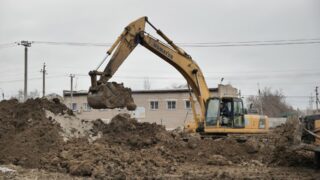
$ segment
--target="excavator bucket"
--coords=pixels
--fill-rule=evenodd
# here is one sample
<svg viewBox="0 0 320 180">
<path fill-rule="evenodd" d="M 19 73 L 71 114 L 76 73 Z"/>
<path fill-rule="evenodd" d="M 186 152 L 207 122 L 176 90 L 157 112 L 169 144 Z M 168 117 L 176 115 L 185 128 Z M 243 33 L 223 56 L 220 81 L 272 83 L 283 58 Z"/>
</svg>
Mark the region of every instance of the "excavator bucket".
<svg viewBox="0 0 320 180">
<path fill-rule="evenodd" d="M 125 108 L 125 107 L 129 110 L 135 110 L 136 106 L 131 95 L 131 90 L 130 88 L 126 88 L 122 85 L 124 84 L 119 84 L 115 82 L 107 82 L 106 84 L 102 84 L 97 86 L 94 91 L 90 90 L 87 98 L 89 106 L 95 109 L 104 109 Z"/>
</svg>

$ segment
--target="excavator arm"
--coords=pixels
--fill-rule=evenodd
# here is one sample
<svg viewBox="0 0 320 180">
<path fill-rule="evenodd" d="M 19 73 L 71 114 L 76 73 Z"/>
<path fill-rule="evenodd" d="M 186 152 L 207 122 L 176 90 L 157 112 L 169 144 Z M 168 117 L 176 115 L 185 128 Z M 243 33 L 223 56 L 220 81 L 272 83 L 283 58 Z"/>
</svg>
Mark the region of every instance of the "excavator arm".
<svg viewBox="0 0 320 180">
<path fill-rule="evenodd" d="M 196 62 L 184 51 L 176 45 L 163 33 L 149 22 L 147 17 L 142 17 L 128 25 L 116 41 L 107 52 L 107 54 L 112 56 L 103 72 L 96 71 L 90 71 L 89 75 L 91 76 L 91 85 L 88 98 L 89 105 L 94 108 L 114 108 L 110 103 L 106 103 L 107 99 L 112 97 L 112 93 L 118 93 L 111 87 L 106 88 L 108 81 L 138 44 L 140 44 L 158 56 L 178 70 L 183 76 L 199 102 L 201 113 L 200 121 L 204 121 L 205 111 L 205 105 L 207 100 L 210 96 L 208 88 L 202 72 Z M 167 43 L 164 43 L 145 32 L 145 26 L 147 23 L 154 29 L 156 30 L 157 34 L 161 36 Z M 192 107 L 194 114 L 196 117 L 194 102 Z M 97 80 L 97 76 L 101 76 L 99 80 Z M 110 94 L 107 97 L 106 94 Z"/>
</svg>

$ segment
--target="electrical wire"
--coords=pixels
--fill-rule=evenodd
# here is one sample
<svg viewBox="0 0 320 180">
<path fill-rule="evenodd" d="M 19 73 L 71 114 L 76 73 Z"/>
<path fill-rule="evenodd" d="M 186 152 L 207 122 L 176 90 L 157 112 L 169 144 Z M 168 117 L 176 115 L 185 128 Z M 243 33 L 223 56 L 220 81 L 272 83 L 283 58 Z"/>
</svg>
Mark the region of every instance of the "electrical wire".
<svg viewBox="0 0 320 180">
<path fill-rule="evenodd" d="M 45 41 L 32 41 L 32 43 L 40 44 L 55 45 L 61 45 L 78 46 L 98 46 L 103 47 L 110 46 L 113 44 L 109 43 L 97 43 L 81 42 L 61 42 Z"/>
<path fill-rule="evenodd" d="M 203 47 L 227 47 L 248 46 L 268 46 L 289 45 L 299 45 L 316 44 L 320 44 L 320 38 L 312 38 L 308 39 L 304 38 L 305 39 L 299 38 L 301 39 L 290 39 L 270 40 L 256 41 L 258 40 L 252 41 L 246 41 L 224 42 L 206 42 L 184 43 L 175 43 L 183 47 L 192 47 L 196 48 Z M 112 45 L 112 43 L 102 43 L 80 42 L 66 42 L 60 41 L 62 42 L 50 41 L 30 41 L 31 43 L 49 45 L 57 45 L 78 46 L 82 46 L 103 47 L 108 47 Z M 18 42 L 14 42 L 12 43 L 4 43 L 0 44 L 0 49 L 16 46 L 20 44 Z"/>
<path fill-rule="evenodd" d="M 184 78 L 175 76 L 177 77 L 170 76 L 172 77 L 166 76 L 148 76 L 149 79 L 160 80 L 184 80 Z M 245 77 L 242 79 L 227 78 L 231 81 L 236 81 L 235 84 L 255 84 L 255 82 L 253 83 L 249 83 L 246 81 L 255 79 L 257 78 L 252 78 L 255 76 L 250 77 Z M 145 79 L 145 76 L 119 76 L 115 75 L 117 76 L 113 76 L 113 78 L 120 79 L 137 80 L 141 80 Z M 315 84 L 315 82 L 290 82 L 282 83 L 284 82 L 281 82 L 277 83 L 270 83 L 272 84 L 289 85 L 294 84 L 292 85 L 311 84 Z M 211 76 L 207 76 L 204 78 L 208 81 L 216 81 L 220 79 L 221 78 Z M 70 75 L 66 74 L 62 75 L 59 73 L 54 73 L 57 75 L 49 76 L 48 77 L 48 78 L 55 77 L 67 77 Z M 0 83 L 7 83 L 13 81 L 11 82 L 23 81 L 23 79 L 12 79 L 14 80 L 10 80 L 0 81 Z M 74 75 L 80 78 L 89 78 L 91 77 L 87 74 L 76 74 Z M 242 80 L 245 80 L 245 82 L 242 82 Z M 241 81 L 241 83 L 238 82 Z M 20 74 L 15 74 L 18 75 Z"/>
<path fill-rule="evenodd" d="M 0 81 L 0 83 L 10 83 L 21 82 L 25 80 L 23 79 L 14 79 L 16 80 L 12 80 Z M 66 75 L 57 75 L 55 76 L 47 76 L 46 79 L 56 78 L 61 77 L 69 77 Z M 43 78 L 41 77 L 35 77 L 33 78 L 28 78 L 28 82 L 30 80 L 39 80 Z"/>
<path fill-rule="evenodd" d="M 244 44 L 249 43 L 259 43 L 276 42 L 287 42 L 304 41 L 320 41 L 320 38 L 312 38 L 308 39 L 304 38 L 306 39 L 288 39 L 272 40 L 255 41 L 246 41 L 230 42 L 223 41 L 221 42 L 206 42 L 190 43 L 193 44 L 239 44 L 246 43 Z M 179 43 L 182 44 L 191 44 L 189 43 Z"/>
<path fill-rule="evenodd" d="M 15 43 L 13 42 L 11 43 L 0 43 L 0 47 L 5 46 L 11 45 L 15 45 Z"/>
<path fill-rule="evenodd" d="M 320 38 L 312 38 L 310 39 L 291 39 L 283 40 L 285 39 L 275 40 L 254 41 L 248 41 L 228 42 L 206 42 L 186 43 L 175 43 L 183 47 L 196 47 L 194 48 L 201 47 L 227 47 L 248 46 L 268 46 L 289 45 L 299 45 L 316 44 L 320 44 Z M 80 46 L 90 46 L 107 47 L 112 45 L 112 43 L 100 43 L 80 42 L 64 42 L 44 41 L 32 41 L 32 43 L 51 45 L 59 45 Z"/>
<path fill-rule="evenodd" d="M 14 43 L 2 43 L 4 44 L 0 44 L 0 50 L 8 48 L 14 47 L 17 45 Z"/>
<path fill-rule="evenodd" d="M 249 46 L 247 47 L 254 46 L 271 46 L 288 45 L 299 45 L 316 44 L 320 44 L 320 41 L 311 41 L 307 42 L 285 42 L 267 43 L 250 43 L 244 44 L 246 43 L 234 44 L 222 44 L 214 45 L 216 44 L 200 45 L 196 45 L 190 44 L 182 45 L 182 47 L 195 47 L 193 48 L 200 47 L 237 47 L 242 46 L 240 47 Z"/>
</svg>

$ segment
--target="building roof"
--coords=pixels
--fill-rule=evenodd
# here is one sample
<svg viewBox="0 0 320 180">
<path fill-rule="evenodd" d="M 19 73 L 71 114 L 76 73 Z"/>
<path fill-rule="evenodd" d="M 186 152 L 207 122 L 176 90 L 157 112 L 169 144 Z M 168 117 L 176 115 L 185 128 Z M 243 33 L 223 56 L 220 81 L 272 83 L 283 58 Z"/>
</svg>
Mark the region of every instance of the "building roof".
<svg viewBox="0 0 320 180">
<path fill-rule="evenodd" d="M 159 89 L 157 90 L 134 90 L 133 89 L 132 94 L 146 94 L 157 93 L 161 94 L 166 93 L 187 93 L 190 91 L 187 89 Z M 80 90 L 78 91 L 73 91 L 73 96 L 84 96 L 88 95 L 88 91 L 86 90 Z M 70 90 L 63 90 L 63 96 L 70 96 L 71 92 Z M 218 88 L 209 88 L 209 91 L 212 92 L 217 92 L 218 90 Z"/>
</svg>

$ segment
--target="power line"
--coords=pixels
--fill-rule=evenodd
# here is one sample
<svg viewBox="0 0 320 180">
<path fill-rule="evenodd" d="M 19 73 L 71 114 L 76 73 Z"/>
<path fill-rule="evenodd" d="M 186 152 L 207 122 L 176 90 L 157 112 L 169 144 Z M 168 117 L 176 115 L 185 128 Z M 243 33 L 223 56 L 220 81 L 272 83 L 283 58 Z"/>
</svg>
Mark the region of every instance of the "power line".
<svg viewBox="0 0 320 180">
<path fill-rule="evenodd" d="M 14 79 L 16 80 L 12 80 L 0 81 L 0 83 L 11 83 L 24 81 L 24 79 Z M 54 76 L 49 76 L 45 78 L 47 79 L 55 78 L 62 77 L 66 77 L 69 75 L 58 75 Z M 32 78 L 27 79 L 29 80 L 39 80 L 43 78 L 41 77 L 36 77 Z"/>
<path fill-rule="evenodd" d="M 206 45 L 195 45 L 189 44 L 191 45 L 182 45 L 182 47 L 233 47 L 242 46 L 242 47 L 246 46 L 250 47 L 251 46 L 270 46 L 287 45 L 299 45 L 316 44 L 320 44 L 320 41 L 312 41 L 308 42 L 286 42 L 268 43 L 250 43 L 244 44 L 246 43 L 240 44 L 222 44 L 216 45 L 212 44 Z"/>
<path fill-rule="evenodd" d="M 228 73 L 236 74 L 240 74 L 244 73 L 244 74 L 248 73 L 252 74 L 251 73 L 263 74 L 270 73 L 284 73 L 288 74 L 295 73 L 299 72 L 309 74 L 320 73 L 319 69 L 313 68 L 315 69 L 287 69 L 277 70 L 257 71 L 259 70 L 253 71 L 219 71 L 205 72 L 205 74 L 219 74 L 217 75 L 224 74 L 230 74 Z M 163 73 L 167 74 L 169 72 L 165 71 L 157 71 L 157 73 Z M 76 75 L 83 76 L 88 76 L 88 74 L 78 74 Z M 67 69 L 74 69 L 74 67 L 71 67 Z M 132 77 L 131 75 L 130 77 Z M 172 77 L 171 75 L 170 77 Z"/>
<path fill-rule="evenodd" d="M 181 76 L 182 77 L 166 76 L 148 76 L 149 79 L 168 80 L 183 80 L 185 79 Z M 114 78 L 125 79 L 133 79 L 141 80 L 145 79 L 146 76 L 120 76 L 116 75 L 112 77 Z M 232 83 L 244 84 L 242 83 L 249 84 L 246 82 L 241 82 L 244 80 L 254 80 L 257 78 L 252 78 L 245 76 L 247 77 L 245 77 L 241 79 L 227 78 L 227 80 L 232 81 L 236 81 Z M 300 82 L 302 83 L 296 82 L 274 82 L 270 84 L 286 84 L 284 85 L 291 84 L 313 84 L 316 82 Z M 217 75 L 216 77 L 212 76 L 205 76 L 205 79 L 208 80 L 218 80 L 220 79 L 220 75 L 219 78 Z M 57 74 L 55 75 L 46 77 L 48 78 L 65 77 L 70 76 L 66 74 L 63 75 L 61 74 Z M 0 83 L 5 83 L 22 81 L 22 79 L 12 79 L 14 80 L 10 80 L 0 81 Z M 89 78 L 89 75 L 87 74 L 75 74 L 77 77 L 82 78 Z M 41 77 L 37 77 L 35 78 L 31 78 L 31 80 L 35 79 L 39 79 Z M 274 79 L 272 76 L 270 79 Z"/>
<path fill-rule="evenodd" d="M 281 70 L 277 70 L 257 71 L 220 71 L 210 72 L 206 72 L 204 73 L 209 75 L 205 77 L 208 78 L 212 78 L 219 79 L 219 77 L 223 74 L 233 74 L 238 76 L 238 74 L 250 74 L 248 75 L 244 75 L 245 77 L 249 76 L 253 76 L 256 74 L 266 74 L 270 75 L 269 73 L 283 74 L 289 76 L 290 74 L 299 72 L 303 73 L 302 76 L 312 76 L 317 75 L 320 73 L 318 69 L 285 69 Z M 16 76 L 22 74 L 19 72 L 14 71 L 14 69 L 10 69 L 8 70 L 0 71 L 0 73 L 7 73 L 6 77 Z M 154 77 L 157 78 L 182 78 L 182 76 L 180 77 L 166 76 L 156 76 Z M 120 77 L 124 78 L 126 77 L 133 78 L 139 77 L 141 76 L 114 76 L 116 77 Z M 89 77 L 88 74 L 84 73 L 76 74 L 78 76 L 84 76 Z M 169 72 L 163 71 L 158 71 L 158 73 L 163 73 L 167 74 Z M 64 72 L 56 72 L 55 74 L 61 75 Z M 74 69 L 74 67 L 68 67 L 65 69 Z M 38 73 L 38 71 L 31 71 L 31 73 Z M 28 68 L 31 69 L 36 69 L 36 67 L 32 67 L 34 68 Z M 63 68 L 64 67 L 59 67 L 59 69 Z M 141 77 L 141 78 L 145 77 L 145 75 Z M 231 76 L 225 76 L 228 77 L 233 77 Z M 152 78 L 155 76 L 150 77 Z"/>
<path fill-rule="evenodd" d="M 206 42 L 186 43 L 175 43 L 183 47 L 226 47 L 247 46 L 265 46 L 286 45 L 297 45 L 316 44 L 320 44 L 320 38 L 312 38 L 310 39 L 291 39 L 283 40 L 285 39 L 278 40 L 274 40 L 254 41 L 248 41 L 228 42 Z M 111 43 L 100 43 L 80 42 L 64 42 L 44 41 L 33 41 L 31 42 L 39 44 L 55 45 L 59 45 L 80 46 L 92 46 L 105 47 L 110 46 L 113 44 Z"/>
<path fill-rule="evenodd" d="M 299 38 L 301 39 L 291 39 L 269 40 L 265 40 L 243 41 L 236 41 L 230 42 L 226 41 L 218 42 L 208 42 L 180 43 L 175 43 L 183 47 L 196 47 L 194 48 L 203 47 L 227 47 L 248 46 L 267 46 L 288 45 L 297 45 L 316 44 L 320 44 L 320 38 L 312 38 L 308 39 L 304 38 Z M 32 43 L 48 45 L 57 45 L 78 46 L 82 46 L 103 47 L 107 47 L 112 45 L 112 43 L 103 43 L 81 42 L 67 42 L 63 41 L 59 42 L 55 41 L 29 41 Z M 13 47 L 19 44 L 19 42 L 14 42 L 10 43 L 4 43 L 0 44 L 0 49 L 3 48 Z"/>
<path fill-rule="evenodd" d="M 225 41 L 219 42 L 205 42 L 191 43 L 194 44 L 231 44 L 229 43 L 233 44 L 250 43 L 258 43 L 275 42 L 286 42 L 303 41 L 320 41 L 320 38 L 312 38 L 308 39 L 304 38 L 305 39 L 288 39 L 272 40 L 266 40 L 256 41 L 258 40 L 254 41 L 241 41 L 229 42 Z M 179 43 L 182 44 L 191 44 L 189 43 Z"/>
<path fill-rule="evenodd" d="M 308 72 L 315 71 L 319 72 L 319 69 L 315 68 L 313 69 L 309 68 L 311 69 L 285 69 L 279 70 L 281 69 L 276 70 L 260 71 L 262 70 L 246 71 L 222 71 L 208 72 L 206 72 L 210 74 L 213 73 L 220 73 L 218 74 L 225 73 L 230 73 L 234 74 L 245 73 L 282 73 L 299 72 L 303 72 L 307 71 Z"/>
<path fill-rule="evenodd" d="M 17 43 L 2 43 L 4 44 L 0 44 L 0 50 L 3 49 L 14 47 L 18 46 L 15 44 Z"/>
<path fill-rule="evenodd" d="M 33 41 L 31 42 L 39 44 L 56 45 L 61 45 L 78 46 L 101 46 L 103 47 L 110 46 L 113 44 L 111 43 L 98 43 L 82 42 L 61 42 L 45 41 Z"/>
<path fill-rule="evenodd" d="M 183 80 L 185 78 L 181 76 L 182 77 L 165 76 L 148 76 L 148 78 L 153 79 L 162 79 L 166 80 L 171 79 L 179 79 Z M 145 79 L 145 76 L 119 76 L 115 75 L 114 78 L 129 79 Z M 205 76 L 205 79 L 210 80 L 218 80 L 221 78 L 218 76 L 215 77 L 211 76 Z M 76 76 L 81 77 L 90 77 L 86 74 L 75 74 Z M 245 80 L 258 79 L 256 78 L 250 78 L 247 76 L 242 79 Z M 226 79 L 229 80 L 235 80 L 239 81 L 239 79 L 231 78 Z M 296 84 L 298 82 L 292 82 L 292 84 Z M 250 77 L 254 77 L 256 76 L 252 76 Z M 290 75 L 289 77 L 291 77 Z M 272 77 L 271 78 L 272 80 Z"/>
<path fill-rule="evenodd" d="M 16 43 L 14 42 L 10 42 L 12 43 L 2 43 L 1 42 L 0 47 L 12 45 L 16 45 Z"/>
</svg>

